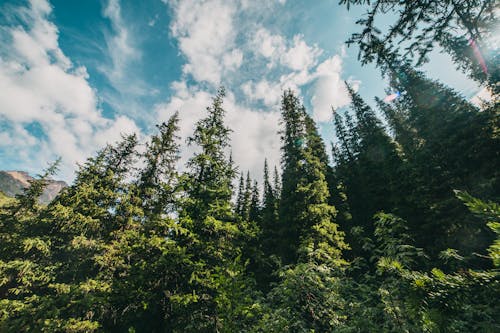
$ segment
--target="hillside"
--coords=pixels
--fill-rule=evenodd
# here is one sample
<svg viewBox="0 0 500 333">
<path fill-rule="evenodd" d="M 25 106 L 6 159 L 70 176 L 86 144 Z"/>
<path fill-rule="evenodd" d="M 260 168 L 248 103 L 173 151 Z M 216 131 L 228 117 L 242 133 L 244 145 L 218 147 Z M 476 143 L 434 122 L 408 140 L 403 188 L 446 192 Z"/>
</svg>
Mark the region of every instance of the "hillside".
<svg viewBox="0 0 500 333">
<path fill-rule="evenodd" d="M 4 196 L 13 197 L 18 194 L 22 193 L 24 188 L 29 187 L 30 181 L 34 179 L 27 172 L 21 171 L 0 171 L 0 190 Z M 41 203 L 46 204 L 53 200 L 62 189 L 68 185 L 64 181 L 56 180 L 50 180 L 39 200 Z M 0 195 L 0 199 L 3 200 L 3 199 Z"/>
</svg>

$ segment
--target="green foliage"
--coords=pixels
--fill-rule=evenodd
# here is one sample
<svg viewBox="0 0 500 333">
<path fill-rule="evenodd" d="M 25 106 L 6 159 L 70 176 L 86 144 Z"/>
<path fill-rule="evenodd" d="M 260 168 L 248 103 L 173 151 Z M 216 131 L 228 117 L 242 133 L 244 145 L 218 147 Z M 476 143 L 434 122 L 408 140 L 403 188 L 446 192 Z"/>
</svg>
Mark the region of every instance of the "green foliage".
<svg viewBox="0 0 500 333">
<path fill-rule="evenodd" d="M 497 99 L 478 108 L 441 83 L 426 78 L 406 62 L 398 62 L 394 42 L 413 39 L 422 44 L 410 44 L 406 51 L 419 53 L 421 63 L 433 46 L 430 37 L 454 56 L 457 63 L 479 81 L 498 86 L 494 70 L 485 79 L 467 53 L 463 35 L 451 36 L 451 28 L 460 27 L 479 41 L 491 32 L 489 26 L 494 20 L 492 1 L 340 1 L 348 5 L 367 3 L 372 5 L 366 19 L 359 22 L 367 28 L 351 40 L 360 44 L 363 61 L 377 60 L 390 79 L 390 88 L 401 93 L 390 105 L 377 99 L 377 105 L 386 119 L 386 127 L 372 108 L 350 86 L 351 112 L 334 111 L 335 138 L 332 147 L 333 165 L 314 122 L 298 98 L 290 89 L 282 97 L 281 168 L 275 167 L 273 177 L 266 159 L 262 187 L 248 175 L 241 174 L 237 191 L 233 187 L 237 168 L 229 155 L 231 130 L 224 123 L 224 89 L 220 89 L 188 140 L 196 148 L 183 173 L 179 172 L 178 113 L 161 125 L 140 150 L 136 135 L 123 137 L 119 143 L 105 147 L 79 167 L 74 182 L 46 207 L 36 201 L 56 169 L 56 162 L 16 199 L 8 199 L 0 192 L 0 332 L 398 332 L 499 332 L 500 240 L 499 109 Z M 400 10 L 398 22 L 382 40 L 373 23 L 381 12 Z M 427 27 L 415 28 L 422 21 Z"/>
<path fill-rule="evenodd" d="M 340 278 L 333 274 L 332 269 L 325 265 L 318 265 L 314 263 L 302 263 L 291 267 L 284 268 L 279 274 L 281 282 L 268 295 L 263 314 L 261 319 L 254 330 L 258 332 L 328 332 L 335 331 L 345 320 L 345 316 L 341 314 L 345 306 L 343 299 L 339 296 Z"/>
<path fill-rule="evenodd" d="M 488 249 L 488 251 L 495 267 L 500 267 L 500 204 L 493 202 L 485 202 L 472 196 L 466 192 L 462 191 L 455 191 L 457 196 L 468 208 L 471 212 L 482 219 L 492 231 L 496 234 L 496 238 L 493 244 Z"/>
<path fill-rule="evenodd" d="M 351 44 L 357 44 L 360 50 L 358 58 L 365 64 L 376 60 L 379 65 L 387 63 L 387 54 L 393 54 L 399 50 L 404 49 L 403 58 L 417 56 L 417 66 L 428 61 L 428 54 L 438 45 L 451 54 L 458 67 L 480 82 L 487 82 L 493 90 L 499 91 L 496 83 L 499 79 L 498 64 L 498 46 L 486 42 L 495 34 L 495 30 L 498 24 L 498 4 L 492 0 L 457 0 L 453 1 L 427 0 L 403 1 L 381 0 L 372 1 L 358 0 L 341 0 L 340 4 L 346 5 L 348 9 L 353 5 L 362 5 L 369 6 L 366 16 L 356 22 L 363 27 L 361 33 L 354 33 L 346 43 Z M 376 26 L 377 19 L 388 13 L 395 14 L 395 21 L 384 31 Z M 474 41 L 483 52 L 486 65 L 490 72 L 484 72 L 479 61 L 474 55 L 470 40 Z"/>
</svg>

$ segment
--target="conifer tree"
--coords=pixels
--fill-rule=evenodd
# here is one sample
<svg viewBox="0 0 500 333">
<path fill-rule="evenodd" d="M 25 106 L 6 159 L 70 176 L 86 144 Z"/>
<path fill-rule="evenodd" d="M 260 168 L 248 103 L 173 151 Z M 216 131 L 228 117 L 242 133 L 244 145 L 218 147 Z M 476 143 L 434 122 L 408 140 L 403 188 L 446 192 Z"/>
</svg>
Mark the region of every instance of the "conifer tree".
<svg viewBox="0 0 500 333">
<path fill-rule="evenodd" d="M 25 326 L 37 331 L 94 331 L 103 327 L 111 307 L 109 295 L 113 274 L 109 274 L 117 262 L 103 262 L 107 247 L 114 238 L 117 230 L 125 228 L 128 221 L 118 213 L 126 191 L 124 180 L 134 158 L 136 139 L 133 135 L 124 138 L 117 146 L 108 146 L 80 167 L 74 184 L 65 190 L 50 204 L 39 211 L 34 222 L 42 228 L 32 228 L 33 235 L 23 241 L 25 254 L 30 257 L 33 281 L 25 278 L 16 281 L 16 307 L 8 310 L 11 314 L 4 322 L 6 331 L 22 331 Z M 30 190 L 40 192 L 43 187 L 35 186 Z M 12 263 L 19 267 L 19 261 L 13 259 Z"/>
<path fill-rule="evenodd" d="M 281 133 L 282 144 L 282 189 L 279 207 L 280 235 L 278 250 L 283 262 L 287 264 L 297 261 L 297 248 L 301 232 L 308 226 L 304 225 L 305 221 L 300 219 L 301 213 L 304 209 L 303 205 L 304 199 L 303 194 L 297 190 L 300 180 L 304 175 L 305 163 L 305 137 L 306 133 L 304 116 L 305 112 L 298 98 L 289 90 L 284 92 L 283 96 L 281 109 L 284 129 Z"/>
<path fill-rule="evenodd" d="M 273 181 L 274 187 L 273 185 L 275 199 L 276 198 L 280 198 L 281 197 L 282 187 L 281 182 L 281 178 L 278 171 L 277 166 L 274 167 Z"/>
<path fill-rule="evenodd" d="M 238 225 L 231 208 L 232 182 L 234 175 L 234 168 L 231 161 L 226 156 L 226 152 L 229 147 L 229 130 L 224 123 L 225 111 L 222 106 L 225 93 L 222 88 L 207 109 L 208 115 L 197 123 L 194 134 L 188 141 L 197 145 L 202 150 L 189 160 L 184 187 L 187 195 L 180 211 L 180 223 L 193 233 L 195 241 L 187 245 L 195 267 L 188 279 L 190 288 L 185 292 L 194 296 L 178 304 L 179 308 L 176 312 L 177 319 L 174 330 L 188 330 L 192 332 L 219 331 L 232 332 L 237 324 L 243 324 L 250 312 L 244 308 L 249 305 L 251 293 L 244 291 L 252 283 L 244 275 L 245 270 L 241 258 L 242 250 L 238 240 L 245 237 Z"/>
<path fill-rule="evenodd" d="M 157 126 L 160 133 L 152 136 L 150 141 L 146 146 L 146 150 L 142 157 L 145 159 L 146 164 L 139 174 L 138 189 L 141 193 L 144 209 L 147 212 L 158 214 L 158 213 L 172 211 L 174 198 L 173 196 L 176 191 L 178 176 L 176 170 L 176 164 L 179 158 L 179 146 L 176 140 L 176 132 L 179 130 L 178 125 L 179 117 L 177 111 L 168 121 Z"/>
<path fill-rule="evenodd" d="M 380 121 L 376 116 L 374 111 L 370 108 L 352 88 L 347 86 L 351 97 L 351 104 L 356 116 L 357 121 L 354 131 L 358 139 L 356 155 L 358 170 L 357 174 L 358 182 L 362 182 L 359 192 L 348 194 L 348 198 L 355 198 L 360 201 L 349 202 L 353 212 L 364 214 L 353 218 L 357 219 L 372 232 L 371 217 L 378 211 L 384 210 L 397 211 L 399 199 L 405 196 L 400 187 L 401 179 L 399 173 L 401 169 L 402 163 L 396 151 L 396 147 L 385 131 Z"/>
<path fill-rule="evenodd" d="M 346 263 L 341 252 L 349 247 L 344 241 L 344 235 L 333 220 L 336 214 L 335 208 L 328 204 L 329 193 L 325 175 L 326 169 L 321 159 L 324 153 L 318 150 L 318 141 L 314 141 L 315 126 L 311 119 L 307 119 L 304 108 L 290 90 L 283 95 L 282 111 L 285 128 L 283 138 L 283 190 L 280 205 L 280 222 L 283 229 L 282 235 L 290 245 L 288 249 L 293 255 L 282 256 L 286 265 L 279 272 L 279 280 L 268 296 L 269 311 L 265 313 L 261 324 L 264 331 L 331 331 L 339 328 L 342 321 L 341 309 L 344 301 L 338 296 L 339 278 Z M 313 140 L 307 140 L 307 133 Z M 285 215 L 283 207 L 288 207 Z M 290 178 L 293 174 L 298 178 Z M 287 193 L 288 189 L 294 193 Z"/>
<path fill-rule="evenodd" d="M 242 204 L 241 215 L 243 220 L 245 221 L 249 221 L 250 219 L 250 214 L 252 195 L 252 182 L 251 180 L 249 171 L 247 171 L 246 179 L 243 197 Z"/>
<path fill-rule="evenodd" d="M 414 176 L 413 197 L 426 207 L 425 222 L 417 222 L 423 227 L 419 231 L 418 243 L 423 247 L 428 233 L 440 234 L 439 243 L 424 245 L 429 249 L 431 254 L 436 254 L 443 249 L 460 247 L 466 252 L 483 249 L 491 240 L 492 234 L 478 223 L 469 224 L 464 218 L 468 214 L 454 196 L 452 189 L 469 189 L 475 193 L 488 198 L 498 197 L 498 185 L 499 174 L 496 166 L 500 163 L 498 151 L 498 138 L 495 134 L 494 115 L 488 112 L 482 112 L 453 90 L 435 81 L 425 78 L 422 73 L 412 69 L 407 65 L 403 64 L 394 68 L 392 79 L 392 88 L 401 92 L 401 97 L 396 103 L 398 110 L 402 109 L 406 112 L 393 115 L 403 119 L 410 131 L 402 132 L 399 136 L 408 136 L 408 132 L 414 138 L 404 141 L 403 147 L 406 151 Z M 437 226 L 435 221 L 441 221 Z"/>
<path fill-rule="evenodd" d="M 115 276 L 122 277 L 113 280 L 113 292 L 110 301 L 114 312 L 120 314 L 119 318 L 111 317 L 105 329 L 117 331 L 157 331 L 172 327 L 175 320 L 172 309 L 179 298 L 184 300 L 187 281 L 185 272 L 191 272 L 193 264 L 182 245 L 194 238 L 189 231 L 174 220 L 171 213 L 176 212 L 180 193 L 179 182 L 176 166 L 179 155 L 176 133 L 178 129 L 178 116 L 176 112 L 167 122 L 158 126 L 159 134 L 152 135 L 142 156 L 145 161 L 144 165 L 139 171 L 137 179 L 129 185 L 127 200 L 122 201 L 119 213 L 130 218 L 126 229 L 116 233 L 115 240 L 109 245 L 106 260 L 121 263 L 113 269 Z"/>
<path fill-rule="evenodd" d="M 276 191 L 270 179 L 269 170 L 267 159 L 264 160 L 264 177 L 262 203 L 259 203 L 260 208 L 259 213 L 258 225 L 260 230 L 258 240 L 260 257 L 256 264 L 255 275 L 256 281 L 260 290 L 267 291 L 270 289 L 271 282 L 275 280 L 272 276 L 277 267 L 276 262 L 276 241 L 279 237 L 278 210 L 278 204 L 279 198 L 275 196 Z"/>
<path fill-rule="evenodd" d="M 342 0 L 340 4 L 346 4 L 348 9 L 353 4 L 357 5 L 364 4 L 370 6 L 365 18 L 358 20 L 358 24 L 363 26 L 362 33 L 353 33 L 347 44 L 357 44 L 360 48 L 359 57 L 364 65 L 375 60 L 380 65 L 386 61 L 387 53 L 395 53 L 405 41 L 406 43 L 404 58 L 418 56 L 417 66 L 428 61 L 428 54 L 438 45 L 451 55 L 457 66 L 471 77 L 483 83 L 487 83 L 494 92 L 498 94 L 498 87 L 497 83 L 499 78 L 498 61 L 498 46 L 487 42 L 493 35 L 498 22 L 497 6 L 494 0 L 463 0 L 445 1 L 433 0 L 429 1 L 419 0 L 408 2 L 397 2 L 389 0 L 366 1 L 354 0 Z M 384 32 L 375 26 L 376 19 L 387 12 L 394 13 L 397 21 Z"/>
<path fill-rule="evenodd" d="M 235 214 L 243 218 L 243 205 L 245 190 L 244 179 L 243 174 L 241 171 L 240 176 L 238 190 L 236 199 L 235 208 Z"/>
<path fill-rule="evenodd" d="M 264 175 L 263 194 L 262 205 L 261 232 L 261 243 L 264 254 L 268 257 L 273 254 L 276 254 L 274 246 L 275 246 L 275 242 L 278 236 L 278 203 L 279 197 L 277 196 L 276 189 L 271 182 L 270 179 L 268 164 L 266 159 L 264 163 Z"/>
<path fill-rule="evenodd" d="M 261 216 L 260 195 L 259 190 L 258 183 L 255 179 L 252 188 L 250 203 L 249 208 L 249 221 L 252 221 L 258 223 L 256 224 L 260 224 Z"/>
</svg>

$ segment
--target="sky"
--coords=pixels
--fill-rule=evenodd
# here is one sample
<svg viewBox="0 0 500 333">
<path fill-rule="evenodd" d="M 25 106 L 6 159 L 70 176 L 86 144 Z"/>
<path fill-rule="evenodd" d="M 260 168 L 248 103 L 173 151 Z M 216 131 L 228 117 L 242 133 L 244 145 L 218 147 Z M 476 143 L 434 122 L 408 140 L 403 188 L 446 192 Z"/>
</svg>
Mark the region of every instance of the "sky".
<svg viewBox="0 0 500 333">
<path fill-rule="evenodd" d="M 56 178 L 71 181 L 77 166 L 107 143 L 112 143 L 120 138 L 120 134 L 137 133 L 143 142 L 155 129 L 155 125 L 168 119 L 174 112 L 180 111 L 181 167 L 197 148 L 187 145 L 186 140 L 192 133 L 196 121 L 205 116 L 205 112 L 218 88 L 224 85 L 227 93 L 224 103 L 227 124 L 233 131 L 231 135 L 233 158 L 241 171 L 248 171 L 257 179 L 261 179 L 264 157 L 271 166 L 279 165 L 280 97 L 284 89 L 290 88 L 299 94 L 307 110 L 316 122 L 326 143 L 333 141 L 332 107 L 340 112 L 348 107 L 349 99 L 344 82 L 348 82 L 371 104 L 375 96 L 384 97 L 387 84 L 373 66 L 361 66 L 357 59 L 357 47 L 344 44 L 351 34 L 361 29 L 354 22 L 363 15 L 365 9 L 340 7 L 337 0 L 310 1 L 274 0 L 87 0 L 83 1 L 51 0 L 0 1 L 0 170 L 24 170 L 36 175 L 61 156 L 60 170 Z M 434 52 L 424 69 L 430 77 L 440 79 L 469 98 L 478 93 L 478 87 L 454 69 L 446 55 Z"/>
</svg>

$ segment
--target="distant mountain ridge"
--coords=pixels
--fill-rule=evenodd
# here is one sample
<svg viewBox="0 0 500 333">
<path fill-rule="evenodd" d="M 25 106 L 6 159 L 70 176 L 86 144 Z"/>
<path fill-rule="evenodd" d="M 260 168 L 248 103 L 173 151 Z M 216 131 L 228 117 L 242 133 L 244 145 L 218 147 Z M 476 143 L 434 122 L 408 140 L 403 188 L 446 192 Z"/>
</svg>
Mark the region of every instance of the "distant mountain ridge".
<svg viewBox="0 0 500 333">
<path fill-rule="evenodd" d="M 35 179 L 26 172 L 24 171 L 0 171 L 0 191 L 9 197 L 13 197 L 18 194 L 22 193 L 22 191 L 30 185 L 29 181 Z M 58 180 L 49 179 L 47 185 L 39 199 L 40 203 L 46 204 L 53 200 L 62 189 L 68 186 L 66 182 Z"/>
</svg>

